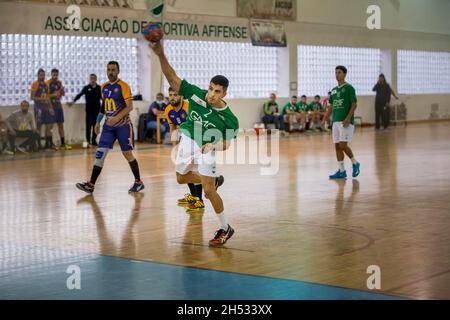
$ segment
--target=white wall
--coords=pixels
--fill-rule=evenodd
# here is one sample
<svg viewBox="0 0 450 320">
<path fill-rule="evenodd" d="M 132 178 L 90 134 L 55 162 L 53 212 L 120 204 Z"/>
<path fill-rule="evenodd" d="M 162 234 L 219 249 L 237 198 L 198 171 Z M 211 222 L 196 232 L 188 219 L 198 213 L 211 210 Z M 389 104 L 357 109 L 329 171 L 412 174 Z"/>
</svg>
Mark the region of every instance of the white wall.
<svg viewBox="0 0 450 320">
<path fill-rule="evenodd" d="M 450 20 L 446 17 L 450 9 L 450 0 L 298 0 L 298 22 L 285 22 L 288 42 L 285 59 L 280 62 L 282 81 L 285 85 L 297 80 L 297 44 L 361 47 L 371 47 L 389 49 L 392 53 L 391 71 L 392 75 L 391 85 L 396 90 L 396 49 L 404 49 L 450 51 Z M 215 21 L 241 21 L 244 19 L 236 19 L 236 0 L 172 0 L 167 8 L 168 16 L 186 12 L 186 19 Z M 139 52 L 142 60 L 139 67 L 142 72 L 141 80 L 145 100 L 151 100 L 162 87 L 162 76 L 157 58 L 149 54 L 145 43 L 141 42 Z M 402 97 L 408 107 L 408 120 L 424 120 L 429 118 L 431 103 L 440 104 L 441 115 L 450 113 L 450 94 L 442 95 L 418 95 L 411 97 Z M 227 101 L 239 118 L 242 129 L 252 127 L 254 122 L 260 121 L 264 99 L 236 99 Z M 84 135 L 84 109 L 80 106 L 66 109 L 66 135 L 69 142 L 82 142 Z M 364 26 L 367 17 L 366 9 L 369 4 L 380 5 L 382 12 L 382 30 L 369 30 Z M 130 12 L 130 10 L 98 9 L 82 9 L 94 16 L 113 16 L 142 18 L 143 12 Z M 373 122 L 374 117 L 373 96 L 367 97 L 359 96 L 359 107 L 356 114 L 363 117 L 364 122 Z M 18 10 L 9 10 L 6 17 L 3 10 L 0 14 L 0 19 L 9 23 L 0 25 L 0 33 L 6 27 L 15 24 L 17 28 L 21 28 L 24 11 Z M 280 91 L 280 102 L 284 104 L 290 91 L 286 88 Z M 146 113 L 149 101 L 134 104 Z M 16 108 L 1 107 L 0 111 L 4 116 Z M 35 12 L 37 4 L 27 11 Z M 46 5 L 42 5 L 41 9 L 45 11 Z M 101 14 L 96 13 L 101 10 Z"/>
<path fill-rule="evenodd" d="M 447 18 L 450 11 L 450 1 L 446 0 L 297 0 L 297 21 L 302 22 L 317 23 L 331 25 L 339 25 L 359 27 L 365 28 L 368 15 L 365 10 L 371 5 L 377 5 L 381 8 L 382 28 L 384 29 L 432 33 L 450 34 L 450 19 Z M 167 12 L 223 16 L 234 17 L 237 11 L 236 0 L 172 0 L 167 2 Z"/>
<path fill-rule="evenodd" d="M 365 10 L 371 5 L 376 5 L 380 7 L 381 11 L 381 25 L 382 29 L 433 33 L 450 34 L 450 21 L 448 18 L 448 12 L 450 12 L 450 1 L 446 0 L 298 0 L 297 20 L 303 22 L 318 23 L 330 25 L 338 25 L 351 26 L 365 28 L 368 15 Z"/>
<path fill-rule="evenodd" d="M 283 66 L 282 74 L 287 73 L 288 78 L 283 81 L 287 83 L 297 80 L 297 44 L 303 44 L 360 47 L 372 47 L 386 49 L 393 55 L 389 71 L 383 69 L 395 90 L 397 85 L 396 72 L 396 49 L 437 50 L 450 51 L 450 20 L 447 16 L 450 11 L 450 1 L 445 0 L 297 0 L 297 22 L 287 22 L 286 27 L 288 40 L 289 64 Z M 167 5 L 167 13 L 184 13 L 236 17 L 236 0 L 177 0 L 173 6 Z M 407 106 L 409 120 L 425 120 L 429 118 L 431 104 L 436 103 L 440 104 L 441 115 L 447 114 L 450 107 L 450 94 L 446 95 L 433 95 L 400 96 Z M 250 128 L 254 122 L 260 121 L 262 106 L 264 99 L 236 99 L 227 101 L 240 119 L 241 128 Z M 374 123 L 374 96 L 359 96 L 359 106 L 355 115 L 361 116 L 364 122 Z M 367 15 L 366 10 L 369 5 L 380 5 L 382 30 L 367 30 L 366 25 Z M 283 103 L 288 100 L 286 91 L 282 91 L 279 101 Z M 390 64 L 384 64 L 388 69 Z"/>
</svg>

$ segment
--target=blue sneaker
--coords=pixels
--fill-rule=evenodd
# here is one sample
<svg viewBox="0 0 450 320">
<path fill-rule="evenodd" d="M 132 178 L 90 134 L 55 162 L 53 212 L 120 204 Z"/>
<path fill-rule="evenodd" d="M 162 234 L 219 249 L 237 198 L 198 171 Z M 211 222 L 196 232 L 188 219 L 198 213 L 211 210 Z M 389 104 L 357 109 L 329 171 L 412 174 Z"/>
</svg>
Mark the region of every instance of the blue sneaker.
<svg viewBox="0 0 450 320">
<path fill-rule="evenodd" d="M 353 167 L 352 176 L 353 177 L 355 178 L 356 177 L 360 174 L 360 164 L 361 163 L 357 162 L 351 167 Z"/>
<path fill-rule="evenodd" d="M 341 172 L 339 169 L 335 174 L 329 176 L 329 179 L 335 180 L 336 179 L 346 179 L 347 177 L 346 171 Z"/>
</svg>

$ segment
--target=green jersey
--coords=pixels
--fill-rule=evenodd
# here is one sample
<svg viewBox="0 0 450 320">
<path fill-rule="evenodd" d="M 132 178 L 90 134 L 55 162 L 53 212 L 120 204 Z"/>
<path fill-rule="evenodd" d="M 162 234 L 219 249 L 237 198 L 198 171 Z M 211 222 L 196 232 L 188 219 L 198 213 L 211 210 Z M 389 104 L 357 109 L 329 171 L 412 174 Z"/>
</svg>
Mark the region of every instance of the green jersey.
<svg viewBox="0 0 450 320">
<path fill-rule="evenodd" d="M 338 86 L 332 89 L 330 98 L 329 102 L 332 106 L 333 122 L 341 122 L 345 120 L 351 110 L 352 104 L 357 102 L 355 90 L 352 85 L 345 82 L 342 86 Z M 350 119 L 351 124 L 354 124 L 354 115 Z"/>
<path fill-rule="evenodd" d="M 203 90 L 183 80 L 179 90 L 179 94 L 189 101 L 188 117 L 180 126 L 181 132 L 191 138 L 200 146 L 202 146 L 207 143 L 216 143 L 222 140 L 230 140 L 236 137 L 239 126 L 239 121 L 227 105 L 222 108 L 215 108 L 209 105 L 206 100 L 207 90 Z"/>
<path fill-rule="evenodd" d="M 299 110 L 299 108 L 298 104 L 293 104 L 290 102 L 289 102 L 285 104 L 282 111 L 282 115 L 288 114 L 287 113 L 288 110 L 294 112 L 298 112 Z"/>
<path fill-rule="evenodd" d="M 299 111 L 306 111 L 304 112 L 308 111 L 309 106 L 308 105 L 307 103 L 300 102 L 298 105 Z"/>
<path fill-rule="evenodd" d="M 311 102 L 308 107 L 308 111 L 312 111 L 321 110 L 322 112 L 323 108 L 323 107 L 321 103 Z"/>
</svg>

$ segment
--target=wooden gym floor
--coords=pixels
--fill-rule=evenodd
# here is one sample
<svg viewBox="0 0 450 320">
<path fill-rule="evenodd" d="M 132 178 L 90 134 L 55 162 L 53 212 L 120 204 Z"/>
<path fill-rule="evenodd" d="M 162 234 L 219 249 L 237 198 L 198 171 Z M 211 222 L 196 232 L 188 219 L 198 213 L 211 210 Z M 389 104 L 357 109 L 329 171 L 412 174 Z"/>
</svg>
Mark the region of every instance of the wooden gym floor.
<svg viewBox="0 0 450 320">
<path fill-rule="evenodd" d="M 126 193 L 132 182 L 131 170 L 116 147 L 107 158 L 93 196 L 87 196 L 75 188 L 75 183 L 88 178 L 94 159 L 94 150 L 47 153 L 18 157 L 0 156 L 0 298 L 61 299 L 324 299 L 388 299 L 393 298 L 450 299 L 450 123 L 442 122 L 434 124 L 418 124 L 376 132 L 372 129 L 357 129 L 352 144 L 356 157 L 361 163 L 361 176 L 343 181 L 331 181 L 327 178 L 337 167 L 330 134 L 296 134 L 280 140 L 278 174 L 261 176 L 259 165 L 223 165 L 218 168 L 226 183 L 218 190 L 224 200 L 226 213 L 236 233 L 224 248 L 208 248 L 207 243 L 219 225 L 209 202 L 204 213 L 189 215 L 175 203 L 188 189 L 176 183 L 170 147 L 139 145 L 136 153 L 146 187 L 142 194 L 133 196 Z M 81 290 L 67 290 L 68 265 L 78 265 L 81 271 Z M 367 289 L 367 267 L 378 265 L 381 271 L 381 290 Z M 350 161 L 346 159 L 347 172 L 351 173 Z"/>
</svg>

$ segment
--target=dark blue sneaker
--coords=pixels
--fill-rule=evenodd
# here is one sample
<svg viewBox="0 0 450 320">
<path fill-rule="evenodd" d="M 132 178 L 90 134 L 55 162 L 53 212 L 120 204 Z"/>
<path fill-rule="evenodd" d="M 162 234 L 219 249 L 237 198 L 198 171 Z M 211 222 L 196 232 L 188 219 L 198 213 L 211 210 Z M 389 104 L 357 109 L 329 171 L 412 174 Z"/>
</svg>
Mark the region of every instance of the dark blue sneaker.
<svg viewBox="0 0 450 320">
<path fill-rule="evenodd" d="M 76 186 L 79 189 L 89 194 L 92 194 L 94 191 L 94 185 L 89 182 L 84 182 L 86 183 L 77 183 Z"/>
<path fill-rule="evenodd" d="M 139 192 L 144 189 L 144 185 L 142 181 L 138 181 L 136 180 L 134 184 L 129 190 L 128 192 L 131 193 L 135 193 Z"/>
<path fill-rule="evenodd" d="M 360 173 L 360 164 L 359 162 L 355 162 L 357 163 L 353 164 L 352 177 L 357 177 Z"/>
<path fill-rule="evenodd" d="M 335 180 L 336 179 L 346 179 L 347 177 L 346 171 L 341 172 L 339 169 L 335 174 L 329 176 L 329 179 Z"/>
</svg>

